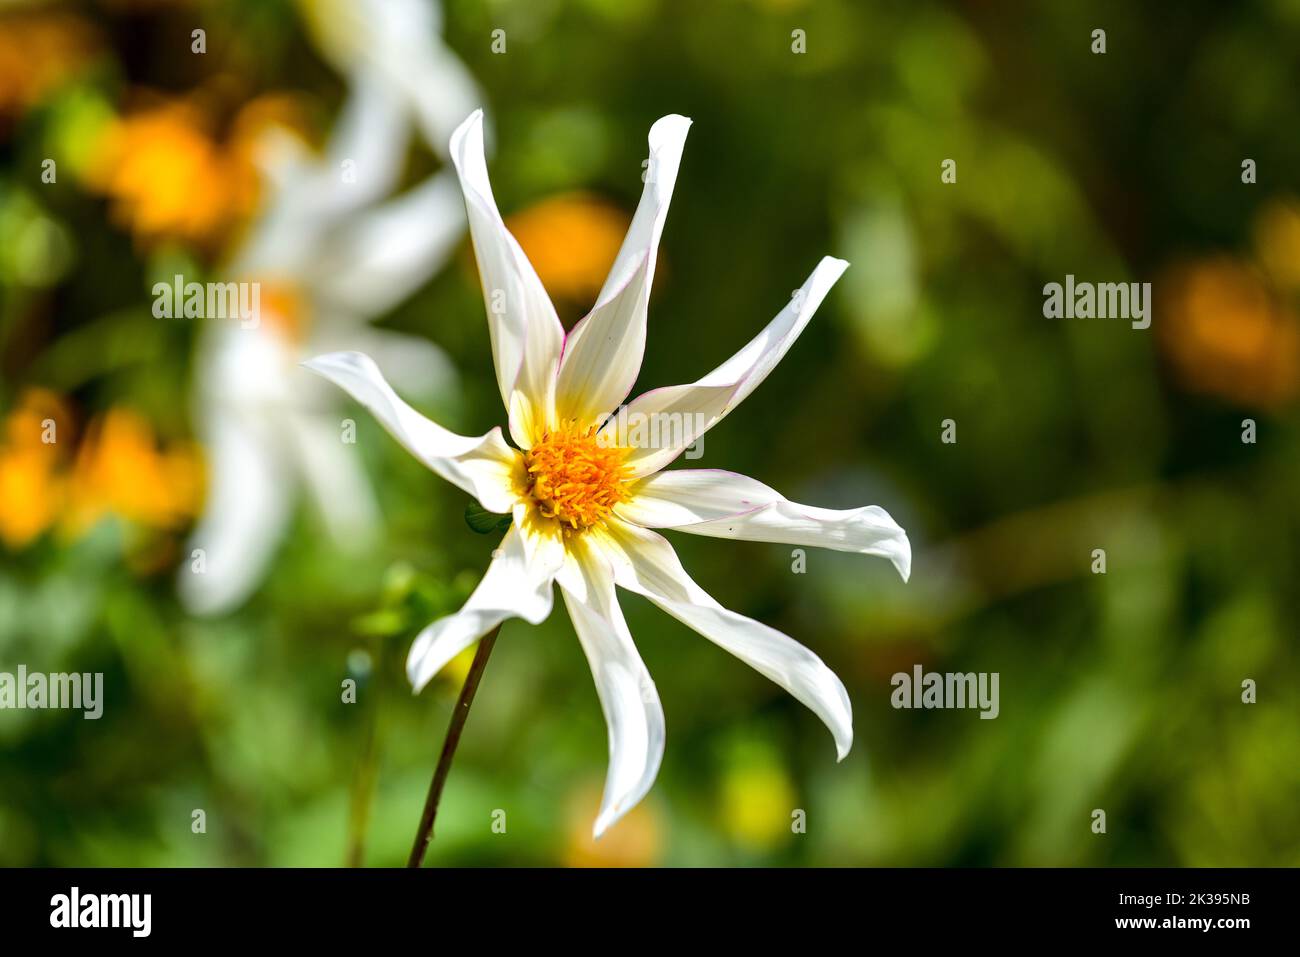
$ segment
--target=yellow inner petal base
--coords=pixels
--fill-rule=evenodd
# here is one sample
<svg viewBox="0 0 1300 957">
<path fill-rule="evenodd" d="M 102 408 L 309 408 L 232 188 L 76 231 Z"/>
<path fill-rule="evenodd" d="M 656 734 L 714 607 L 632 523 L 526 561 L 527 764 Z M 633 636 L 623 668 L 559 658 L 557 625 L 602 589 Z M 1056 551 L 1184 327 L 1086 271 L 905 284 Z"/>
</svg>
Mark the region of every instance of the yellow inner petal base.
<svg viewBox="0 0 1300 957">
<path fill-rule="evenodd" d="M 553 518 L 574 531 L 580 531 L 602 522 L 616 504 L 628 498 L 627 485 L 629 470 L 625 464 L 629 449 L 604 444 L 598 440 L 595 426 L 584 432 L 562 428 L 548 432 L 525 454 L 528 494 L 536 503 L 543 517 Z"/>
</svg>

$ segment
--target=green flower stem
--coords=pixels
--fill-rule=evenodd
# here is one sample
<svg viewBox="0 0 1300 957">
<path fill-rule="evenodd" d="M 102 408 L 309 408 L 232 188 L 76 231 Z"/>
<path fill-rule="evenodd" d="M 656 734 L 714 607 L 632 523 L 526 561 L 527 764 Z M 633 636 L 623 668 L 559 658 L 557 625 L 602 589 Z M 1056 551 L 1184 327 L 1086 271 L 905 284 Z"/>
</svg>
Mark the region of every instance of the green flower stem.
<svg viewBox="0 0 1300 957">
<path fill-rule="evenodd" d="M 439 803 L 456 749 L 478 686 L 500 629 L 499 624 L 480 640 L 476 652 L 452 715 L 439 759 L 432 779 L 417 833 L 407 866 L 411 868 L 420 868 L 433 834 L 433 828 Z"/>
</svg>

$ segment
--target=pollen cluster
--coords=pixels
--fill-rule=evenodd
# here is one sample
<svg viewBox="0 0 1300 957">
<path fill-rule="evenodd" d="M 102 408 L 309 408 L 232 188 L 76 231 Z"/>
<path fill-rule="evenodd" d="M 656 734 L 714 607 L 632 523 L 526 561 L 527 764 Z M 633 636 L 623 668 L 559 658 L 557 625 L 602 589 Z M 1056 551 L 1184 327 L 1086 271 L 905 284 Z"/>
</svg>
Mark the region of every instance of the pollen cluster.
<svg viewBox="0 0 1300 957">
<path fill-rule="evenodd" d="M 627 497 L 626 482 L 629 471 L 625 465 L 628 449 L 604 444 L 597 437 L 595 426 L 583 432 L 562 427 L 553 431 L 548 430 L 525 455 L 528 494 L 536 503 L 543 516 L 556 519 L 570 530 L 581 531 L 603 521 L 615 505 Z"/>
</svg>

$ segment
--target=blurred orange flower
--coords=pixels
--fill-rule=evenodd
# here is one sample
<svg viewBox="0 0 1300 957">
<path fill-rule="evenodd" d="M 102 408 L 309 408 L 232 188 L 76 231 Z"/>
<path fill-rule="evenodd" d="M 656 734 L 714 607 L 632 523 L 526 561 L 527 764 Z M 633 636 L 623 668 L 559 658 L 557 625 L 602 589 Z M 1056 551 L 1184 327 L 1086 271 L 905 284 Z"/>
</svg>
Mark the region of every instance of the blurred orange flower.
<svg viewBox="0 0 1300 957">
<path fill-rule="evenodd" d="M 207 246 L 217 242 L 253 213 L 259 196 L 259 175 L 253 155 L 261 133 L 273 123 L 299 130 L 303 124 L 295 101 L 288 95 L 269 95 L 249 101 L 237 114 L 224 140 L 213 134 L 214 122 L 201 106 L 201 98 L 164 100 L 129 113 L 109 123 L 93 150 L 86 177 L 88 186 L 110 197 L 114 221 L 133 232 L 142 243 L 171 237 Z"/>
<path fill-rule="evenodd" d="M 1162 316 L 1156 321 L 1162 346 L 1180 380 L 1189 388 L 1249 406 L 1274 407 L 1293 400 L 1300 391 L 1300 328 L 1295 311 L 1279 300 L 1256 268 L 1229 256 L 1198 261 L 1171 269 L 1161 284 Z"/>
<path fill-rule="evenodd" d="M 28 389 L 5 419 L 0 437 L 0 544 L 12 552 L 27 547 L 47 531 L 56 530 L 63 541 L 77 538 L 111 513 L 148 532 L 168 532 L 183 524 L 195 514 L 202 492 L 202 466 L 195 447 L 183 444 L 160 448 L 149 425 L 134 412 L 114 408 L 92 423 L 75 451 L 64 452 L 75 444 L 68 407 L 56 394 L 42 389 Z M 127 563 L 138 572 L 153 573 L 172 557 L 169 539 L 146 536 L 126 552 Z"/>
<path fill-rule="evenodd" d="M 53 524 L 59 514 L 63 496 L 63 480 L 59 472 L 59 428 L 67 429 L 67 411 L 57 396 L 45 390 L 31 389 L 26 392 L 5 420 L 0 446 L 0 539 L 9 550 L 16 550 L 27 546 Z"/>
<path fill-rule="evenodd" d="M 68 511 L 63 526 L 72 535 L 80 534 L 110 513 L 152 530 L 177 528 L 194 515 L 202 495 L 202 469 L 197 451 L 186 444 L 160 448 L 147 422 L 131 410 L 115 407 L 90 424 L 69 477 Z"/>
<path fill-rule="evenodd" d="M 553 299 L 563 299 L 586 308 L 593 304 L 617 255 L 630 221 L 622 210 L 590 194 L 575 192 L 549 198 L 510 217 L 507 223 Z"/>
<path fill-rule="evenodd" d="M 592 835 L 592 821 L 601 804 L 599 788 L 587 786 L 575 791 L 569 802 L 566 846 L 563 853 L 563 865 L 569 867 L 650 867 L 659 863 L 663 846 L 662 823 L 652 805 L 640 804 L 632 809 L 597 840 Z"/>
<path fill-rule="evenodd" d="M 194 106 L 182 101 L 173 101 L 112 121 L 98 144 L 87 174 L 90 186 L 112 198 L 112 218 L 144 241 L 172 237 L 202 243 L 210 242 L 251 206 L 248 177 L 231 170 L 221 149 L 208 132 L 204 118 Z"/>
<path fill-rule="evenodd" d="M 0 117 L 19 116 L 40 101 L 90 61 L 99 46 L 96 34 L 89 24 L 75 16 L 51 13 L 0 13 Z"/>
</svg>

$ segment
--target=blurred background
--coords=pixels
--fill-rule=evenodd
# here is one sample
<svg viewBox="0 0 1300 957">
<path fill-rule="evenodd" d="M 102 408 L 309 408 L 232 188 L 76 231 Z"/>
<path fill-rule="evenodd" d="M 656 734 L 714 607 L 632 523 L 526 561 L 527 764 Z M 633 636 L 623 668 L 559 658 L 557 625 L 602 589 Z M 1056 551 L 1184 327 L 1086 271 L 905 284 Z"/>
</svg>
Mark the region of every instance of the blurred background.
<svg viewBox="0 0 1300 957">
<path fill-rule="evenodd" d="M 401 392 L 445 426 L 473 435 L 502 422 L 477 276 L 443 158 L 453 125 L 483 104 L 493 131 L 489 162 L 498 203 L 570 326 L 592 305 L 636 204 L 650 123 L 670 111 L 694 118 L 661 249 L 640 389 L 693 380 L 728 356 L 775 315 L 824 253 L 853 263 L 783 364 L 705 444 L 702 464 L 752 474 L 795 500 L 830 507 L 881 504 L 910 532 L 916 564 L 905 586 L 885 561 L 811 549 L 799 574 L 790 547 L 670 535 L 688 569 L 718 600 L 801 639 L 843 678 L 854 704 L 856 744 L 841 765 L 821 722 L 761 676 L 632 595 L 623 604 L 668 716 L 665 763 L 650 797 L 597 844 L 589 838 L 606 766 L 606 731 L 585 659 L 562 610 L 542 626 L 505 625 L 446 788 L 431 864 L 698 865 L 1300 865 L 1300 719 L 1296 633 L 1300 533 L 1300 4 L 1285 0 L 1229 5 L 861 3 L 844 0 L 446 0 L 304 0 L 0 2 L 0 670 L 104 672 L 104 717 L 57 711 L 0 711 L 0 865 L 397 865 L 405 862 L 466 657 L 415 698 L 401 669 L 413 633 L 466 598 L 497 542 L 466 527 L 466 496 L 422 468 L 365 414 L 295 365 L 327 343 L 407 356 Z M 263 281 L 262 325 L 154 316 L 154 282 L 257 277 Z M 1154 323 L 1044 319 L 1042 287 L 1065 278 L 1154 283 Z M 893 710 L 889 676 L 918 664 L 931 671 L 1000 673 L 1000 713 Z M 208 578 L 192 589 L 196 542 L 241 558 Z"/>
</svg>

